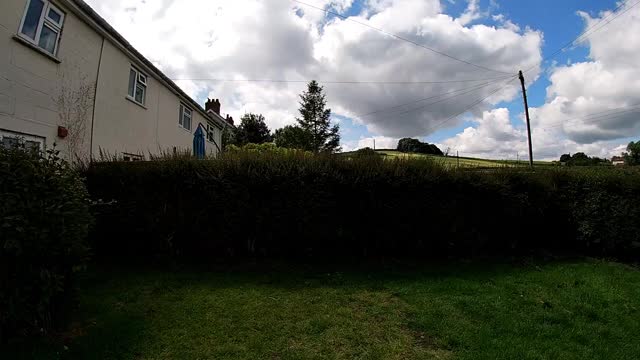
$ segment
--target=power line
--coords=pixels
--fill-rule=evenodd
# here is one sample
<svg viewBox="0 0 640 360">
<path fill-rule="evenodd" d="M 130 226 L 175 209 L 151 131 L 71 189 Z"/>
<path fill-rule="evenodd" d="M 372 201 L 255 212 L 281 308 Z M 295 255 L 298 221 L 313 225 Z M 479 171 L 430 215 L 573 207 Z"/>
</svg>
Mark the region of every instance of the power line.
<svg viewBox="0 0 640 360">
<path fill-rule="evenodd" d="M 427 50 L 448 58 L 483 70 L 512 75 L 503 71 L 493 69 L 467 61 L 453 56 L 421 44 L 409 39 L 373 26 L 366 23 L 355 20 L 351 18 L 329 10 L 319 7 L 297 0 L 290 0 L 296 3 L 319 10 L 338 17 L 344 20 L 350 21 L 377 31 L 389 36 L 393 37 L 399 40 L 407 42 L 413 45 Z"/>
<path fill-rule="evenodd" d="M 497 80 L 503 80 L 512 76 L 499 76 L 501 77 L 478 79 L 448 80 L 422 81 L 367 81 L 345 80 L 332 80 L 328 81 L 316 80 L 320 84 L 371 84 L 394 85 L 425 84 L 443 84 L 454 83 L 477 82 Z M 298 80 L 276 79 L 232 79 L 210 78 L 173 78 L 172 81 L 201 81 L 224 82 L 246 82 L 269 83 L 308 83 L 312 80 Z"/>
<path fill-rule="evenodd" d="M 510 82 L 516 80 L 515 76 L 514 78 L 509 80 L 501 86 L 496 89 L 488 94 L 488 95 L 473 103 L 468 106 L 462 111 L 448 118 L 443 121 L 432 126 L 426 129 L 426 131 L 431 131 L 429 130 L 435 129 L 457 117 L 467 112 L 473 108 L 486 100 L 493 95 L 502 90 L 508 86 Z"/>
<path fill-rule="evenodd" d="M 567 124 L 577 123 L 581 121 L 584 123 L 591 123 L 603 121 L 611 119 L 615 119 L 623 116 L 629 114 L 640 112 L 638 108 L 640 104 L 636 104 L 626 108 L 611 109 L 606 111 L 596 113 L 588 114 L 583 117 L 567 119 L 555 125 L 545 127 L 540 129 L 551 129 L 561 127 Z"/>
<path fill-rule="evenodd" d="M 390 114 L 397 118 L 419 110 L 421 110 L 429 106 L 434 105 L 438 103 L 444 102 L 455 98 L 461 96 L 480 90 L 485 87 L 490 85 L 494 83 L 489 83 L 481 86 L 477 86 L 473 88 L 467 89 L 467 91 L 442 99 L 411 109 L 395 114 Z"/>
<path fill-rule="evenodd" d="M 590 34 L 586 34 L 584 39 L 577 40 L 578 43 L 583 41 L 587 37 L 598 31 L 599 31 L 605 27 L 613 21 L 626 13 L 632 9 L 639 4 L 640 4 L 640 0 L 618 14 L 613 18 L 609 20 L 604 24 L 596 29 L 593 30 Z M 600 23 L 613 14 L 624 5 L 628 5 L 629 1 L 624 1 L 621 5 L 617 7 L 614 11 L 607 16 L 600 20 L 596 25 L 600 24 Z"/>
<path fill-rule="evenodd" d="M 433 99 L 462 91 L 479 87 L 481 88 L 490 85 L 490 82 L 482 84 L 455 90 L 440 94 L 424 98 L 419 99 L 389 107 L 362 114 L 354 115 L 354 117 L 362 117 L 374 114 L 391 110 L 413 104 L 422 102 L 424 101 Z"/>
<path fill-rule="evenodd" d="M 609 14 L 601 19 L 596 23 L 592 25 L 587 28 L 582 32 L 574 39 L 555 51 L 550 55 L 543 60 L 549 60 L 553 58 L 563 51 L 577 43 L 580 43 L 593 34 L 599 31 L 615 20 L 629 11 L 634 7 L 640 4 L 640 1 L 638 1 L 620 13 L 616 14 L 616 11 L 620 10 L 626 5 L 628 5 L 629 1 L 625 0 L 618 6 Z M 616 15 L 601 26 L 597 28 L 596 27 L 603 23 L 607 19 L 614 15 L 615 13 Z M 534 65 L 523 72 L 528 72 L 535 68 L 535 65 Z"/>
</svg>

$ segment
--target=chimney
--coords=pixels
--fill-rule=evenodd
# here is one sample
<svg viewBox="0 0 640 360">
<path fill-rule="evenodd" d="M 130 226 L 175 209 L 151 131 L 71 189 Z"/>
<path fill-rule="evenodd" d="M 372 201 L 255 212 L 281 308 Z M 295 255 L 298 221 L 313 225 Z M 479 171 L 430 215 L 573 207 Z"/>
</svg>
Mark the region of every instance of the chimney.
<svg viewBox="0 0 640 360">
<path fill-rule="evenodd" d="M 208 99 L 206 103 L 205 104 L 205 109 L 206 111 L 210 111 L 210 110 L 218 114 L 219 116 L 220 112 L 220 107 L 221 109 L 220 101 L 217 99 L 214 100 Z"/>
<path fill-rule="evenodd" d="M 231 117 L 228 113 L 226 116 L 226 121 L 233 126 L 234 125 L 234 121 L 233 117 Z"/>
</svg>

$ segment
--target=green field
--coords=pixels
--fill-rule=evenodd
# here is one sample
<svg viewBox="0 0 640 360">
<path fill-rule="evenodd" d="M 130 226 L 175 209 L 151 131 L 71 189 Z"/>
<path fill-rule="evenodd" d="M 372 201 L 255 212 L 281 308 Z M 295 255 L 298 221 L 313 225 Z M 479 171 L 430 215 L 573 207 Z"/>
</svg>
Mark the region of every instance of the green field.
<svg viewBox="0 0 640 360">
<path fill-rule="evenodd" d="M 132 271 L 108 269 L 92 272 L 83 279 L 80 306 L 71 329 L 37 343 L 13 343 L 3 348 L 0 357 L 4 359 L 361 359 L 637 359 L 640 349 L 640 271 L 629 266 L 596 260 L 577 260 L 568 262 L 490 265 L 457 262 L 445 266 L 417 267 L 403 266 L 385 270 L 294 268 L 276 265 L 246 266 L 217 271 Z"/>
<path fill-rule="evenodd" d="M 441 156 L 413 153 L 404 153 L 394 150 L 376 150 L 377 153 L 382 155 L 389 159 L 397 158 L 410 159 L 426 159 L 443 165 L 449 167 L 466 167 L 487 168 L 510 167 L 526 167 L 529 165 L 528 161 L 502 160 L 485 159 L 465 157 L 447 156 Z M 539 166 L 552 166 L 552 162 L 542 161 L 534 161 L 534 165 Z M 342 153 L 343 155 L 349 156 L 355 152 Z"/>
<path fill-rule="evenodd" d="M 389 158 L 420 158 L 429 159 L 449 167 L 480 167 L 484 168 L 507 167 L 524 167 L 528 166 L 528 161 L 503 160 L 496 160 L 462 157 L 458 158 L 454 156 L 450 156 L 446 157 L 413 153 L 404 153 L 392 150 L 378 150 L 377 152 Z M 547 166 L 552 164 L 549 162 L 535 161 L 533 165 L 540 166 Z"/>
</svg>

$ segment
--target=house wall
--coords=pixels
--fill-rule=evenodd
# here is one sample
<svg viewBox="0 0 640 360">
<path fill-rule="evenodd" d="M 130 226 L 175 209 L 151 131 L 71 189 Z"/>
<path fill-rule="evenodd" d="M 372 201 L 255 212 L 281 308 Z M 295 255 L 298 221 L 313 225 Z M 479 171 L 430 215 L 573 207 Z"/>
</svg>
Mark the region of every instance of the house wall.
<svg viewBox="0 0 640 360">
<path fill-rule="evenodd" d="M 179 113 L 181 98 L 163 84 L 150 73 L 144 72 L 143 67 L 107 40 L 104 47 L 97 90 L 96 113 L 94 121 L 94 153 L 120 154 L 129 153 L 146 155 L 167 152 L 171 153 L 174 147 L 179 151 L 192 151 L 193 137 L 197 125 L 201 123 L 206 127 L 207 121 L 203 115 L 191 107 L 193 114 L 191 131 L 179 127 Z M 148 75 L 146 98 L 144 106 L 137 104 L 128 98 L 129 73 L 132 66 Z M 207 142 L 207 152 L 217 153 L 216 147 Z M 188 106 L 188 102 L 182 101 Z"/>
<path fill-rule="evenodd" d="M 176 91 L 164 85 L 158 76 L 144 69 L 136 58 L 124 51 L 108 36 L 103 36 L 74 13 L 64 0 L 52 1 L 55 5 L 65 12 L 65 17 L 59 49 L 57 54 L 58 62 L 14 39 L 18 31 L 28 0 L 1 0 L 0 5 L 0 130 L 9 131 L 45 139 L 45 147 L 50 148 L 55 142 L 64 155 L 69 156 L 68 141 L 57 137 L 57 127 L 66 121 L 61 117 L 60 94 L 89 85 L 92 90 L 90 95 L 95 98 L 95 110 L 91 101 L 76 151 L 86 158 L 91 154 L 97 159 L 101 150 L 105 153 L 122 157 L 123 153 L 148 155 L 174 151 L 172 149 L 191 151 L 194 131 L 199 123 L 208 124 L 205 116 L 194 108 L 191 132 L 178 126 L 180 101 L 188 99 L 181 99 Z M 146 101 L 143 107 L 127 99 L 129 74 L 132 64 L 148 76 Z M 211 155 L 215 155 L 218 150 L 214 144 L 206 141 L 206 150 Z M 221 132 L 218 128 L 215 135 L 217 144 L 221 144 Z"/>
<path fill-rule="evenodd" d="M 0 129 L 45 139 L 45 147 L 50 148 L 56 143 L 56 148 L 68 155 L 68 142 L 57 137 L 57 126 L 64 122 L 59 116 L 60 108 L 59 101 L 61 92 L 65 89 L 67 93 L 81 86 L 92 86 L 96 80 L 102 37 L 75 16 L 61 3 L 54 3 L 66 14 L 58 53 L 59 63 L 14 39 L 17 34 L 28 0 L 2 0 L 0 4 Z M 90 136 L 90 128 L 86 128 L 79 136 L 78 150 L 84 153 L 88 152 Z M 93 107 L 89 101 L 88 115 L 92 113 Z"/>
</svg>

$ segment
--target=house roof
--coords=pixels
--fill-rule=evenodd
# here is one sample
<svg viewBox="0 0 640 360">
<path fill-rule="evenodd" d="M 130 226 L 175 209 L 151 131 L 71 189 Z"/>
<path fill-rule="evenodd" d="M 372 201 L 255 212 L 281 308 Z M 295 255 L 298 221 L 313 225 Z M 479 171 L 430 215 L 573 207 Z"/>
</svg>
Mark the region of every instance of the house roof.
<svg viewBox="0 0 640 360">
<path fill-rule="evenodd" d="M 152 71 L 154 75 L 158 77 L 163 82 L 187 102 L 201 113 L 206 118 L 214 120 L 221 129 L 229 125 L 219 114 L 213 113 L 209 113 L 198 103 L 187 94 L 172 80 L 168 77 L 129 43 L 123 36 L 119 33 L 103 18 L 85 2 L 82 0 L 67 0 L 74 4 L 96 23 L 103 31 L 109 35 L 140 61 L 146 67 Z"/>
</svg>

